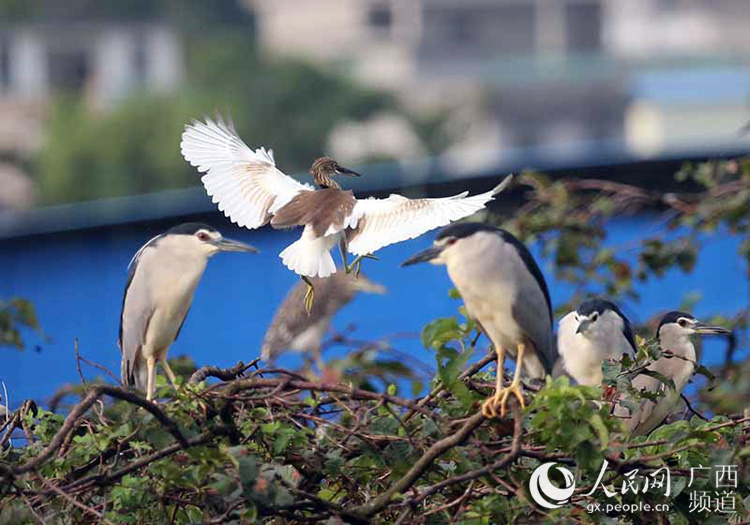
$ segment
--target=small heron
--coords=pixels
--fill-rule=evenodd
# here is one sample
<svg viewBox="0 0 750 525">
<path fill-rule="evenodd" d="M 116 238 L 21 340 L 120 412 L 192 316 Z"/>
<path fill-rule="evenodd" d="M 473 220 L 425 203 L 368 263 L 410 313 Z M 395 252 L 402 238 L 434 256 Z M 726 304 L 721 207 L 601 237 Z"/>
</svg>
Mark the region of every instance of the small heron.
<svg viewBox="0 0 750 525">
<path fill-rule="evenodd" d="M 558 351 L 562 357 L 565 370 L 575 381 L 582 385 L 599 386 L 603 378 L 602 363 L 606 360 L 619 360 L 624 353 L 634 356 L 637 349 L 629 320 L 617 305 L 606 299 L 596 298 L 581 303 L 576 310 L 569 313 L 560 320 L 557 341 Z"/>
<path fill-rule="evenodd" d="M 614 411 L 615 415 L 624 419 L 625 424 L 632 435 L 646 435 L 663 422 L 677 404 L 682 392 L 694 373 L 697 365 L 697 357 L 694 345 L 690 339 L 692 335 L 728 335 L 730 331 L 722 327 L 703 324 L 690 314 L 677 311 L 672 311 L 663 316 L 658 326 L 656 335 L 661 349 L 670 355 L 664 355 L 647 368 L 658 373 L 674 381 L 675 391 L 656 378 L 642 374 L 635 377 L 632 382 L 632 386 L 639 391 L 654 392 L 663 392 L 663 396 L 657 399 L 656 403 L 646 399 L 640 400 L 638 407 L 632 414 L 623 405 L 616 405 Z"/>
<path fill-rule="evenodd" d="M 129 272 L 123 300 L 118 343 L 122 354 L 121 377 L 123 384 L 146 390 L 148 401 L 153 399 L 155 384 L 155 365 L 159 361 L 172 385 L 176 387 L 176 379 L 167 362 L 167 353 L 171 344 L 177 339 L 191 305 L 195 290 L 204 272 L 209 258 L 219 252 L 258 252 L 255 248 L 243 243 L 224 238 L 216 229 L 202 223 L 185 223 L 151 239 L 139 249 L 129 264 Z"/>
<path fill-rule="evenodd" d="M 307 285 L 305 300 L 307 311 L 313 306 L 314 290 L 310 277 L 328 277 L 337 270 L 330 252 L 338 244 L 346 272 L 360 264 L 361 260 L 384 246 L 410 239 L 481 210 L 510 182 L 510 176 L 490 191 L 470 197 L 467 192 L 450 197 L 410 199 L 394 194 L 384 199 L 356 199 L 352 191 L 342 190 L 333 177 L 344 175 L 359 176 L 356 172 L 342 166 L 331 157 L 320 157 L 313 162 L 310 173 L 318 188 L 301 183 L 277 169 L 272 151 L 261 147 L 253 151 L 240 138 L 231 122 L 206 118 L 205 122 L 195 121 L 185 127 L 181 143 L 182 156 L 203 175 L 201 179 L 208 194 L 229 219 L 242 227 L 253 229 L 269 224 L 277 228 L 304 227 L 301 238 L 282 251 L 280 256 L 284 265 L 299 275 Z M 356 256 L 351 265 L 347 263 L 346 251 Z"/>
<path fill-rule="evenodd" d="M 520 377 L 522 368 L 528 377 L 541 379 L 551 372 L 557 356 L 553 338 L 553 321 L 549 291 L 545 280 L 535 260 L 524 244 L 507 231 L 485 224 L 468 222 L 450 225 L 439 232 L 432 247 L 408 259 L 402 266 L 428 261 L 434 264 L 446 266 L 450 277 L 464 300 L 468 313 L 476 319 L 481 329 L 491 340 L 497 355 L 496 392 L 482 405 L 482 413 L 489 418 L 499 415 L 505 417 L 507 400 L 511 394 L 515 395 L 521 406 L 525 408 Z M 503 368 L 506 352 L 517 359 L 512 383 L 506 388 L 502 388 Z"/>
<path fill-rule="evenodd" d="M 261 356 L 264 361 L 272 361 L 287 349 L 299 352 L 309 352 L 313 356 L 318 367 L 322 369 L 320 358 L 320 344 L 334 315 L 360 292 L 380 294 L 386 293 L 385 287 L 371 281 L 363 275 L 356 276 L 352 273 L 339 271 L 327 278 L 313 277 L 311 280 L 316 291 L 316 299 L 309 315 L 303 308 L 302 300 L 306 292 L 302 282 L 294 286 L 278 309 L 265 335 Z"/>
</svg>

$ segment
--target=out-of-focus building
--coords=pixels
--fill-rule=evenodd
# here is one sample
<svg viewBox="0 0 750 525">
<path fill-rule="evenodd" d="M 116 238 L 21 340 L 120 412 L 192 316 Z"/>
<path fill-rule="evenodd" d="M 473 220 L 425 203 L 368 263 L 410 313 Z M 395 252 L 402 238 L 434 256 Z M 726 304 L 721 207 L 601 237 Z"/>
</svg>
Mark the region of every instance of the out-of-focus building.
<svg viewBox="0 0 750 525">
<path fill-rule="evenodd" d="M 64 20 L 56 22 L 45 22 L 0 26 L 0 115 L 0 156 L 9 160 L 25 162 L 42 144 L 44 120 L 51 98 L 61 93 L 82 93 L 92 110 L 106 110 L 136 91 L 169 91 L 178 87 L 184 76 L 181 44 L 176 32 L 170 26 L 147 23 L 116 23 Z M 27 206 L 31 200 L 26 193 L 10 198 L 15 192 L 1 192 L 0 208 Z M 0 178 L 7 180 L 23 176 L 16 165 L 0 163 Z"/>
<path fill-rule="evenodd" d="M 369 85 L 395 89 L 409 106 L 416 109 L 456 108 L 456 126 L 464 135 L 447 153 L 465 165 L 489 165 L 508 155 L 526 156 L 530 147 L 541 155 L 572 156 L 591 150 L 628 148 L 646 155 L 670 148 L 736 140 L 736 130 L 750 117 L 750 54 L 750 3 L 746 0 L 353 0 L 243 0 L 255 12 L 258 44 L 269 53 L 307 57 L 347 70 Z"/>
</svg>

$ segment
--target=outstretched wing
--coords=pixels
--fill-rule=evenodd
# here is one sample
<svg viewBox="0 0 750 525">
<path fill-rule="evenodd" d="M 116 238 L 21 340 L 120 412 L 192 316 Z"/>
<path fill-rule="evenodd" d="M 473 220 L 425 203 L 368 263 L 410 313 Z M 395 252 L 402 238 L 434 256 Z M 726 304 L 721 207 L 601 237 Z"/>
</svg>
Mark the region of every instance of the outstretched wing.
<svg viewBox="0 0 750 525">
<path fill-rule="evenodd" d="M 348 225 L 353 229 L 348 238 L 348 250 L 355 255 L 364 255 L 372 253 L 385 246 L 413 238 L 433 229 L 441 227 L 470 215 L 480 210 L 509 184 L 511 175 L 491 191 L 470 197 L 467 192 L 444 198 L 409 199 L 394 193 L 385 199 L 369 199 L 357 200 Z"/>
<path fill-rule="evenodd" d="M 183 157 L 205 175 L 201 179 L 208 194 L 229 219 L 240 226 L 252 229 L 265 225 L 274 212 L 289 202 L 294 196 L 303 191 L 313 191 L 313 187 L 289 177 L 276 168 L 272 152 L 262 147 L 252 151 L 238 136 L 232 123 L 219 118 L 215 121 L 207 118 L 205 122 L 195 121 L 186 127 L 182 135 L 181 150 Z"/>
</svg>

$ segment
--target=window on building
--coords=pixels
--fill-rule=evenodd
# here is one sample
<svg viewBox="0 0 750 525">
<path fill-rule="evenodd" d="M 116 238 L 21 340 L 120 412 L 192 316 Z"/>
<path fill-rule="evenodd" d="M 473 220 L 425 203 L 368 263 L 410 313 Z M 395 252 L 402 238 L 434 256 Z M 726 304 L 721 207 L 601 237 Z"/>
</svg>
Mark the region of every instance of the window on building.
<svg viewBox="0 0 750 525">
<path fill-rule="evenodd" d="M 392 25 L 392 13 L 391 6 L 386 3 L 377 3 L 370 6 L 368 13 L 368 23 L 371 28 L 379 32 L 389 32 Z"/>
<path fill-rule="evenodd" d="M 657 5 L 660 11 L 669 13 L 674 12 L 677 8 L 680 0 L 658 0 Z"/>
<path fill-rule="evenodd" d="M 601 29 L 602 19 L 601 6 L 599 2 L 574 2 L 567 5 L 565 11 L 565 24 L 567 48 L 572 52 L 590 52 L 600 50 L 602 46 L 601 41 Z"/>
<path fill-rule="evenodd" d="M 0 36 L 0 91 L 7 91 L 10 87 L 10 40 L 5 36 Z"/>
<path fill-rule="evenodd" d="M 57 91 L 74 92 L 83 90 L 90 75 L 90 67 L 89 58 L 86 52 L 81 50 L 54 49 L 49 50 L 48 58 L 49 70 L 49 83 L 51 88 Z"/>
<path fill-rule="evenodd" d="M 420 59 L 427 61 L 443 62 L 447 57 L 455 59 L 464 57 L 470 60 L 492 58 L 504 55 L 526 55 L 534 52 L 536 45 L 535 16 L 536 10 L 534 5 L 511 3 L 500 3 L 456 2 L 449 8 L 442 7 L 425 9 L 423 16 L 422 39 L 420 45 Z"/>
<path fill-rule="evenodd" d="M 457 44 L 467 44 L 495 53 L 526 53 L 534 50 L 534 7 L 529 5 L 501 5 L 494 6 L 464 7 L 457 8 L 448 14 L 448 40 Z"/>
<path fill-rule="evenodd" d="M 148 76 L 148 57 L 145 42 L 142 40 L 134 46 L 133 55 L 133 70 L 134 84 L 137 89 L 142 89 L 147 86 Z"/>
</svg>

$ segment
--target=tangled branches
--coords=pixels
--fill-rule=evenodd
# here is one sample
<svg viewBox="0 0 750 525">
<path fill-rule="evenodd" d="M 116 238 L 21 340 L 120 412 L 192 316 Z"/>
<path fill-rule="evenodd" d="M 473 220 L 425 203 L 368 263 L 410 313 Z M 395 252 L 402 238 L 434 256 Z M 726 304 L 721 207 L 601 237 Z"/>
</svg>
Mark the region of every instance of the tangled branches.
<svg viewBox="0 0 750 525">
<path fill-rule="evenodd" d="M 64 418 L 27 404 L 17 411 L 3 430 L 2 444 L 16 428 L 26 435 L 26 447 L 7 449 L 0 464 L 0 523 L 21 515 L 40 522 L 53 522 L 64 513 L 76 522 L 90 521 L 147 523 L 168 522 L 240 523 L 267 520 L 276 523 L 306 523 L 334 519 L 349 523 L 426 523 L 465 520 L 483 516 L 498 519 L 522 515 L 532 522 L 544 519 L 546 512 L 530 504 L 524 487 L 532 466 L 544 460 L 579 465 L 583 472 L 596 469 L 605 458 L 614 465 L 610 484 L 634 467 L 653 471 L 692 447 L 694 455 L 712 453 L 695 439 L 700 435 L 703 443 L 736 440 L 746 419 L 709 424 L 680 422 L 683 446 L 671 447 L 670 439 L 602 444 L 600 432 L 589 425 L 593 415 L 603 413 L 592 403 L 580 400 L 583 394 L 597 396 L 596 390 L 551 383 L 534 396 L 531 413 L 524 416 L 514 404 L 512 420 L 488 421 L 475 408 L 492 384 L 482 369 L 490 359 L 483 359 L 460 375 L 472 396 L 469 407 L 448 388 L 438 387 L 419 401 L 399 397 L 396 392 L 378 393 L 339 383 L 324 384 L 281 369 L 253 370 L 241 363 L 229 369 L 201 368 L 177 393 L 162 387 L 163 403 L 153 405 L 135 393 L 107 385 L 93 385 Z M 559 429 L 577 424 L 576 433 L 584 440 L 574 442 Z M 576 496 L 572 499 L 579 508 L 594 497 Z M 566 408 L 554 416 L 551 407 L 564 403 Z M 210 377 L 222 379 L 208 386 L 202 381 Z M 116 400 L 102 409 L 101 398 Z M 614 431 L 616 423 L 606 419 L 606 425 Z M 591 447 L 582 453 L 583 441 Z"/>
</svg>

